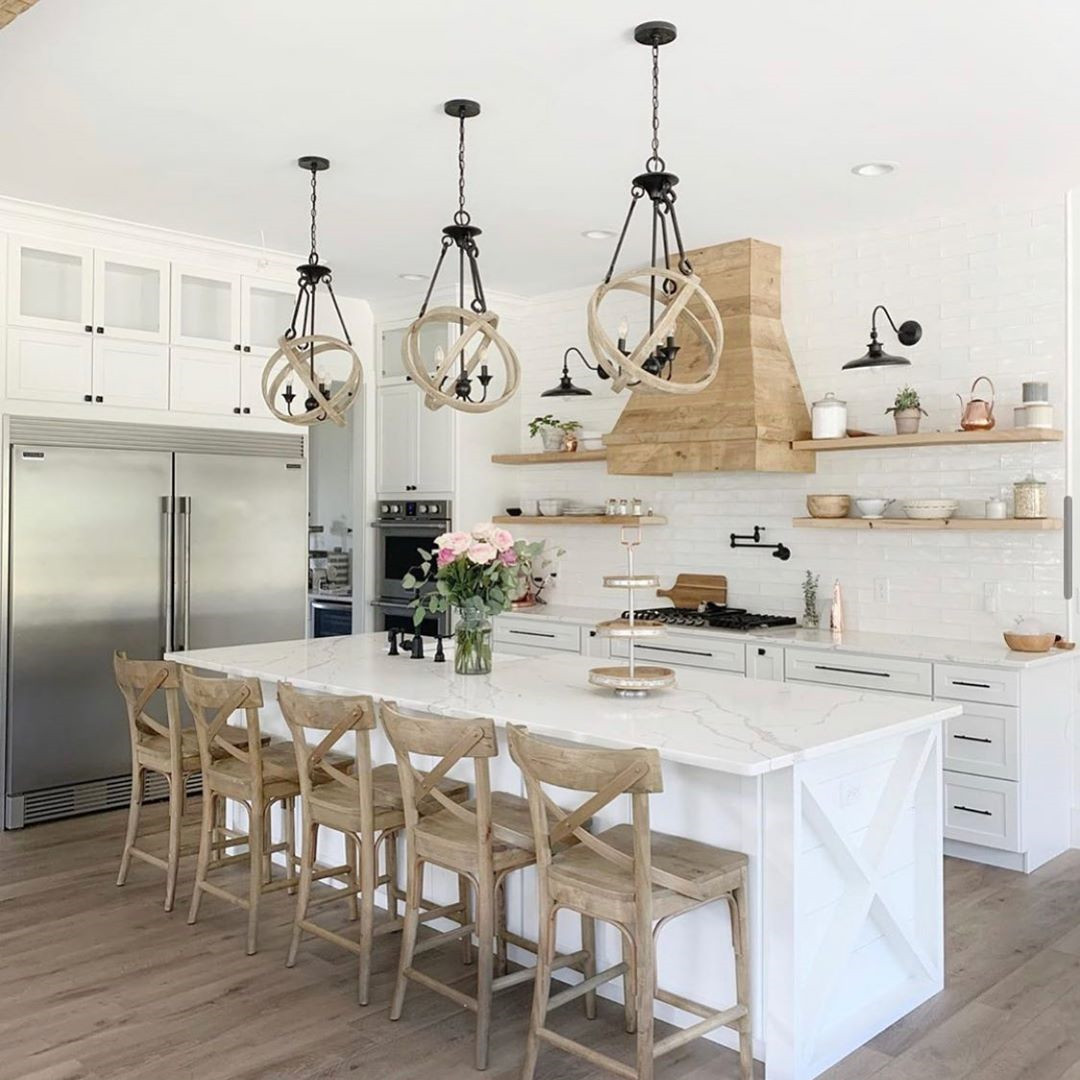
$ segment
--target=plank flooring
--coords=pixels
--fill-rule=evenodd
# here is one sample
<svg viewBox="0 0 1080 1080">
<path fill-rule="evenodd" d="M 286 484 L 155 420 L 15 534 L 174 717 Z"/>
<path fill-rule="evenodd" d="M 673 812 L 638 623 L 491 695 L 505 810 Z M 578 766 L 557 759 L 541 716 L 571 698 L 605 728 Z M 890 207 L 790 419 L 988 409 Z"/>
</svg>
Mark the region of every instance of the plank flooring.
<svg viewBox="0 0 1080 1080">
<path fill-rule="evenodd" d="M 355 959 L 320 941 L 306 938 L 296 968 L 284 968 L 292 901 L 282 893 L 266 898 L 258 955 L 244 956 L 244 914 L 207 898 L 197 927 L 184 922 L 193 868 L 185 859 L 175 912 L 162 912 L 163 875 L 137 862 L 124 889 L 114 886 L 125 815 L 112 812 L 0 835 L 0 1080 L 312 1080 L 374 1075 L 382 1080 L 472 1079 L 473 1018 L 439 996 L 411 987 L 402 1020 L 390 1023 L 387 1014 L 398 944 L 395 934 L 377 940 L 370 1007 L 355 1004 Z M 953 860 L 946 860 L 948 984 L 945 991 L 824 1074 L 835 1080 L 1080 1080 L 1080 852 L 1068 853 L 1029 877 Z M 490 1080 L 516 1079 L 532 989 L 525 986 L 496 996 Z M 700 1040 L 660 1062 L 657 1080 L 720 1080 L 737 1076 L 737 1055 Z M 629 1061 L 633 1042 L 621 1029 L 622 1009 L 601 1000 L 599 1018 L 590 1025 L 573 1005 L 557 1015 L 563 1031 Z M 603 1075 L 584 1062 L 549 1049 L 541 1054 L 537 1080 L 598 1080 Z M 453 947 L 426 955 L 432 973 L 470 988 L 474 976 Z M 149 809 L 151 851 L 164 847 L 165 815 L 161 806 Z"/>
</svg>

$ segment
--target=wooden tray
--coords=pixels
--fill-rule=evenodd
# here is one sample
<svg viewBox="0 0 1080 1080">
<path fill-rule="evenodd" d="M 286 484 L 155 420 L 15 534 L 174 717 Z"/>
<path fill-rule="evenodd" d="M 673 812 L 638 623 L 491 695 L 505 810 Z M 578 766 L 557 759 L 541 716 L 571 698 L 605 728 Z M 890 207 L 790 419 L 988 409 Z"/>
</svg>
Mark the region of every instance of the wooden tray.
<svg viewBox="0 0 1080 1080">
<path fill-rule="evenodd" d="M 708 602 L 723 606 L 727 604 L 727 578 L 722 575 L 692 574 L 679 574 L 673 586 L 669 589 L 657 589 L 657 596 L 671 599 L 675 607 L 698 607 L 701 603 Z"/>
</svg>

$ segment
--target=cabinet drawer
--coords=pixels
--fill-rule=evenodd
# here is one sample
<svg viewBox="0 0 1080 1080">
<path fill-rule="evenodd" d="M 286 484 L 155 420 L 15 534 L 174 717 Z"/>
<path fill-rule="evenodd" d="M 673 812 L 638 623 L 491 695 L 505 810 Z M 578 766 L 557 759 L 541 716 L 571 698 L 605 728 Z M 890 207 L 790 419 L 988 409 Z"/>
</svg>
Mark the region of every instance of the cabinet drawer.
<svg viewBox="0 0 1080 1080">
<path fill-rule="evenodd" d="M 495 642 L 512 648 L 515 644 L 565 652 L 580 653 L 581 643 L 581 628 L 577 625 L 542 621 L 535 618 L 518 618 L 502 616 L 495 620 L 494 635 Z"/>
<path fill-rule="evenodd" d="M 972 776 L 946 771 L 944 775 L 945 801 L 945 838 L 978 844 L 1010 851 L 1019 851 L 1018 785 L 1012 781 Z"/>
<path fill-rule="evenodd" d="M 1019 736 L 1018 710 L 1005 706 L 966 704 L 962 715 L 946 722 L 945 770 L 1018 781 Z"/>
<path fill-rule="evenodd" d="M 1017 672 L 980 667 L 952 664 L 934 664 L 934 697 L 1001 705 L 1019 705 L 1019 676 Z"/>
<path fill-rule="evenodd" d="M 865 689 L 930 696 L 932 681 L 931 663 L 925 662 L 867 656 L 860 654 L 786 648 L 785 653 L 785 679 Z"/>
<path fill-rule="evenodd" d="M 665 663 L 675 666 L 691 666 L 744 674 L 746 669 L 745 643 L 738 641 L 721 641 L 714 637 L 702 638 L 687 636 L 673 637 L 665 640 L 664 645 L 639 642 L 635 642 L 635 655 L 640 661 Z M 628 654 L 628 643 L 623 639 L 613 639 L 611 643 L 611 657 L 626 658 Z"/>
</svg>

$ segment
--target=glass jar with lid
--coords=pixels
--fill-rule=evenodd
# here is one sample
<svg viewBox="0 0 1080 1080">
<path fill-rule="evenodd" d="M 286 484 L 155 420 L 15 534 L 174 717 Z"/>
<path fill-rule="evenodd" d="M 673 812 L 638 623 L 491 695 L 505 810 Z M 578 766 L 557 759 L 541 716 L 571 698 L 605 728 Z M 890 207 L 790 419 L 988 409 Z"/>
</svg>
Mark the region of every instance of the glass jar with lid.
<svg viewBox="0 0 1080 1080">
<path fill-rule="evenodd" d="M 836 398 L 835 394 L 829 392 L 820 400 L 812 403 L 812 435 L 813 439 L 844 438 L 847 433 L 847 409 L 846 402 Z"/>
<path fill-rule="evenodd" d="M 1014 484 L 1014 517 L 1018 519 L 1041 519 L 1046 517 L 1046 483 L 1036 479 L 1032 474 L 1023 480 Z"/>
</svg>

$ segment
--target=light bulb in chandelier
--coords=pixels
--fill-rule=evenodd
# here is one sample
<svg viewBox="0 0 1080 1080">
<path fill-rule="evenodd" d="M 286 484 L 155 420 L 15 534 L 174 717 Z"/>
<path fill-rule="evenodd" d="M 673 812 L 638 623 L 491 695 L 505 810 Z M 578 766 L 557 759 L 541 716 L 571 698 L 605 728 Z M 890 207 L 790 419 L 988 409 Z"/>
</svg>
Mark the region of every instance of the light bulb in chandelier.
<svg viewBox="0 0 1080 1080">
<path fill-rule="evenodd" d="M 499 317 L 488 309 L 479 270 L 477 237 L 482 234 L 465 208 L 465 120 L 479 115 L 480 104 L 466 99 L 455 99 L 445 102 L 444 113 L 459 120 L 458 163 L 458 207 L 451 224 L 443 228 L 440 252 L 419 314 L 409 328 L 401 345 L 404 369 L 425 394 L 425 405 L 433 411 L 446 405 L 464 412 L 487 412 L 505 403 L 516 392 L 520 379 L 520 366 L 515 352 L 498 330 Z M 428 307 L 449 250 L 458 251 L 458 306 Z M 434 351 L 434 369 L 420 352 L 425 326 L 457 327 L 457 337 L 445 352 L 440 346 Z M 503 378 L 499 395 L 489 398 L 490 387 L 495 378 L 489 366 L 488 355 L 492 346 L 502 366 Z M 467 279 L 473 295 L 466 308 L 465 292 Z"/>
<path fill-rule="evenodd" d="M 669 172 L 659 152 L 659 48 L 676 40 L 676 27 L 671 23 L 652 21 L 635 27 L 634 39 L 652 50 L 652 142 L 645 170 L 631 182 L 631 199 L 607 274 L 589 300 L 587 329 L 590 346 L 601 369 L 609 375 L 616 392 L 628 388 L 686 394 L 698 392 L 708 386 L 716 375 L 723 346 L 723 325 L 718 311 L 686 256 L 676 209 L 677 176 Z M 604 300 L 614 293 L 630 293 L 646 298 L 647 332 L 636 344 L 629 344 L 629 328 L 626 318 L 620 322 L 615 341 L 605 328 L 601 310 Z M 617 274 L 616 269 L 638 202 L 647 197 L 651 205 L 651 236 L 649 266 Z M 695 347 L 688 378 L 674 378 L 681 348 L 676 339 L 678 334 L 686 335 Z"/>
</svg>

